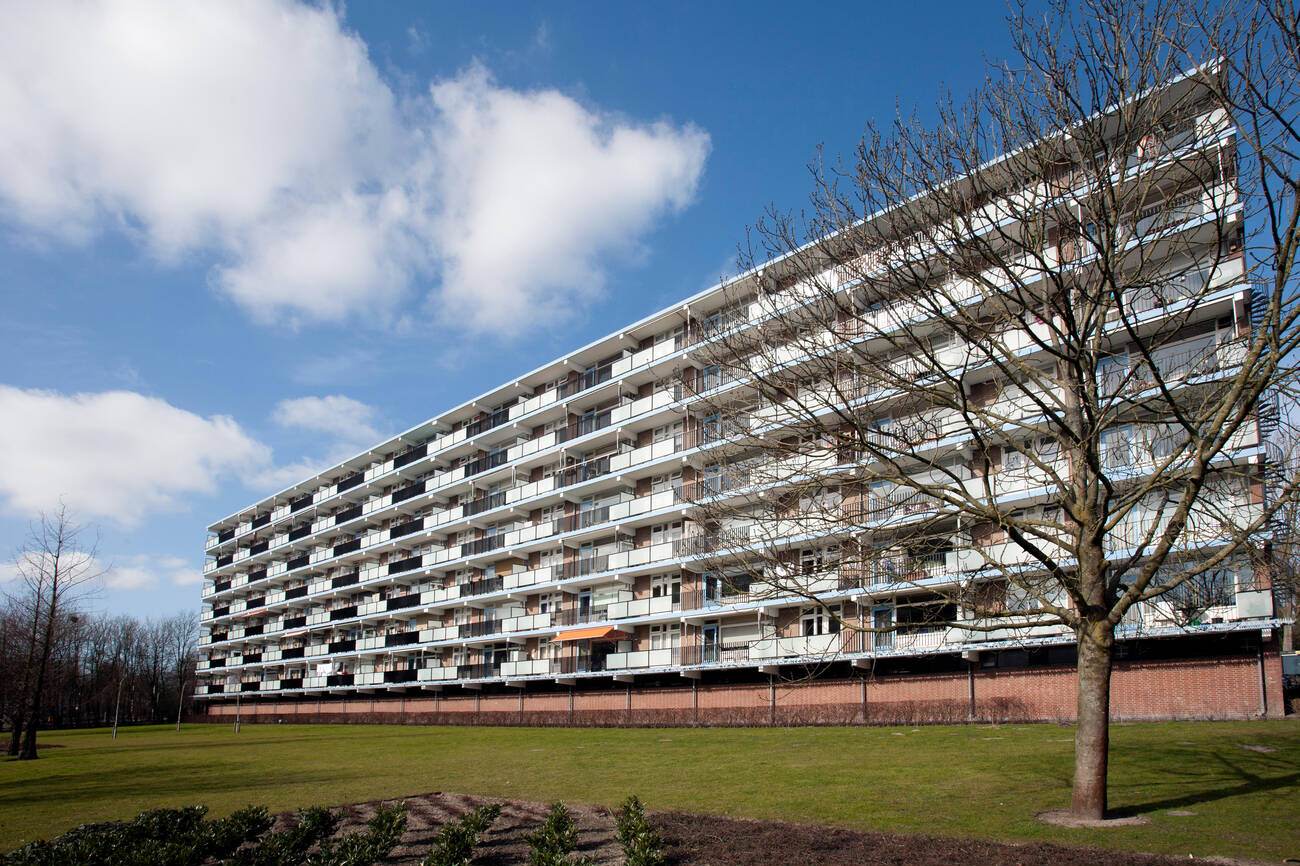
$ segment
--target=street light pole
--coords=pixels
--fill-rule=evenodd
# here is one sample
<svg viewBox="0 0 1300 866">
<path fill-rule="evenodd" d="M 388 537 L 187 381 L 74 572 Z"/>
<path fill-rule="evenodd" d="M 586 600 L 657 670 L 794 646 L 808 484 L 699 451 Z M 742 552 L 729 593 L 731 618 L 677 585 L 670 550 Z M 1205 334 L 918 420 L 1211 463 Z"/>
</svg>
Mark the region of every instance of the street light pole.
<svg viewBox="0 0 1300 866">
<path fill-rule="evenodd" d="M 115 709 L 113 726 L 112 731 L 112 740 L 117 738 L 120 709 L 120 702 L 122 687 L 125 678 L 120 676 L 118 686 L 116 692 Z"/>
<path fill-rule="evenodd" d="M 184 693 L 186 685 L 186 682 L 183 678 L 180 682 L 180 694 L 178 700 L 178 707 L 176 723 L 176 729 L 179 733 L 181 729 L 181 720 L 183 708 Z"/>
<path fill-rule="evenodd" d="M 234 725 L 234 733 L 238 734 L 240 731 L 240 711 L 241 707 L 242 693 L 237 694 L 236 711 L 236 717 Z"/>
</svg>

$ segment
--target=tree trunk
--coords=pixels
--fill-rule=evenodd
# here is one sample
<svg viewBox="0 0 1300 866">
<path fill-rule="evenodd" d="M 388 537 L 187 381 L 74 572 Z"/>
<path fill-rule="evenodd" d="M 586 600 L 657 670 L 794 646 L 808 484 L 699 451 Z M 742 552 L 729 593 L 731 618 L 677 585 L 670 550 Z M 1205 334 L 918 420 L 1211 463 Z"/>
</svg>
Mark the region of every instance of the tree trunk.
<svg viewBox="0 0 1300 866">
<path fill-rule="evenodd" d="M 1110 705 L 1110 683 L 1112 668 L 1113 629 L 1108 622 L 1085 621 L 1078 627 L 1077 700 L 1077 724 L 1075 744 L 1075 771 L 1072 796 L 1072 814 L 1080 819 L 1103 820 L 1107 810 L 1107 774 L 1108 768 Z"/>
<path fill-rule="evenodd" d="M 12 721 L 13 725 L 7 751 L 8 756 L 17 756 L 20 751 L 22 734 L 27 717 L 26 710 L 29 703 L 29 688 L 31 681 L 39 630 L 42 597 L 39 593 L 34 596 L 32 625 L 28 640 L 28 646 L 20 688 L 16 698 Z"/>
<path fill-rule="evenodd" d="M 37 733 L 39 726 L 45 679 L 51 653 L 58 610 L 58 588 L 57 577 L 51 592 L 51 598 L 43 638 L 40 659 L 35 671 L 35 677 L 26 722 L 26 728 L 21 749 L 18 756 L 19 760 L 37 760 Z"/>
</svg>

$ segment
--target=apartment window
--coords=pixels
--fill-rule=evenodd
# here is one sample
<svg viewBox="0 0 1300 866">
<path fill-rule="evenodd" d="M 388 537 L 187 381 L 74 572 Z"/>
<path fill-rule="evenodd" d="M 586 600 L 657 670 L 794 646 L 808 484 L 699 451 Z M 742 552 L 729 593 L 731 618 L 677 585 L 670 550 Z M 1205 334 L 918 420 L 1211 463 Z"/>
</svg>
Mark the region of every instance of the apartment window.
<svg viewBox="0 0 1300 866">
<path fill-rule="evenodd" d="M 560 645 L 549 638 L 540 638 L 537 645 L 535 658 L 539 660 L 553 660 L 559 657 Z"/>
<path fill-rule="evenodd" d="M 1154 456 L 1159 459 L 1166 459 L 1178 453 L 1189 441 L 1187 433 L 1185 429 L 1171 425 L 1166 425 L 1153 428 L 1150 443 L 1151 450 Z"/>
<path fill-rule="evenodd" d="M 801 634 L 807 637 L 838 633 L 840 629 L 840 606 L 836 605 L 828 609 L 820 606 L 802 608 L 800 615 Z"/>
<path fill-rule="evenodd" d="M 1113 394 L 1119 389 L 1129 368 L 1129 357 L 1126 349 L 1099 359 L 1097 366 L 1097 375 L 1098 385 L 1103 394 Z"/>
<path fill-rule="evenodd" d="M 720 365 L 715 364 L 704 367 L 701 373 L 701 390 L 706 391 L 720 387 L 722 383 L 722 374 Z"/>
<path fill-rule="evenodd" d="M 719 437 L 722 431 L 721 413 L 715 412 L 704 416 L 701 420 L 701 431 L 703 436 L 707 439 L 711 439 Z"/>
<path fill-rule="evenodd" d="M 680 448 L 682 443 L 682 436 L 684 428 L 682 420 L 669 424 L 655 427 L 653 431 L 653 441 L 657 443 L 669 440 L 674 440 L 676 447 Z"/>
<path fill-rule="evenodd" d="M 1132 425 L 1122 425 L 1102 431 L 1100 441 L 1102 461 L 1105 467 L 1112 469 L 1132 466 L 1137 459 L 1135 436 L 1135 431 Z"/>
<path fill-rule="evenodd" d="M 679 604 L 681 599 L 681 578 L 679 574 L 662 575 L 652 578 L 651 585 L 651 598 L 670 597 L 673 604 Z"/>
<path fill-rule="evenodd" d="M 802 574 L 807 575 L 819 573 L 834 565 L 838 560 L 838 550 L 833 547 L 818 547 L 816 548 L 808 548 L 800 551 L 800 570 Z"/>
<path fill-rule="evenodd" d="M 651 528 L 651 544 L 656 545 L 680 540 L 684 534 L 684 527 L 682 521 L 674 521 L 676 522 L 656 525 Z"/>
<path fill-rule="evenodd" d="M 653 625 L 649 627 L 650 650 L 670 649 L 680 647 L 680 624 L 665 624 L 663 625 Z"/>
<path fill-rule="evenodd" d="M 561 519 L 564 515 L 564 507 L 562 503 L 557 505 L 547 506 L 540 509 L 539 520 L 539 524 L 546 524 Z"/>
<path fill-rule="evenodd" d="M 562 593 L 549 593 L 540 595 L 538 606 L 539 613 L 553 613 L 559 611 L 562 605 Z"/>
<path fill-rule="evenodd" d="M 669 474 L 665 474 L 653 476 L 651 480 L 651 494 L 657 494 L 669 491 L 669 490 L 680 491 L 683 485 L 682 480 L 682 474 L 680 471 Z"/>
<path fill-rule="evenodd" d="M 1002 467 L 1003 471 L 1021 471 L 1026 468 L 1027 460 L 1025 454 L 1021 451 L 1015 448 L 1006 447 L 1003 452 Z"/>
<path fill-rule="evenodd" d="M 940 329 L 932 334 L 929 338 L 929 346 L 932 353 L 938 353 L 950 347 L 955 344 L 955 334 L 951 331 L 947 329 Z"/>
</svg>

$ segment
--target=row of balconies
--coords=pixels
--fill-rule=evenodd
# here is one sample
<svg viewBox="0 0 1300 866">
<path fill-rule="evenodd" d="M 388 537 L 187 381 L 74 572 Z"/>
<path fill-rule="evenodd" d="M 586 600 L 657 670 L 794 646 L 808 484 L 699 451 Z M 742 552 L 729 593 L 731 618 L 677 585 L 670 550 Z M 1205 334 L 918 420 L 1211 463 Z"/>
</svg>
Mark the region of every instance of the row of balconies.
<svg viewBox="0 0 1300 866">
<path fill-rule="evenodd" d="M 714 612 L 740 604 L 771 604 L 790 599 L 790 588 L 797 585 L 801 595 L 822 597 L 837 593 L 852 595 L 859 590 L 881 591 L 943 582 L 956 572 L 975 573 L 991 567 L 1000 568 L 1031 567 L 1034 561 L 1017 546 L 1006 542 L 995 542 L 977 547 L 971 546 L 919 555 L 891 554 L 849 564 L 837 571 L 802 574 L 794 563 L 778 578 L 752 580 L 746 592 L 710 596 L 697 587 L 683 592 L 680 598 L 662 596 L 621 599 L 606 606 L 581 610 L 570 608 L 553 612 L 525 614 L 521 608 L 517 615 L 458 624 L 403 631 L 351 641 L 333 641 L 306 648 L 305 655 L 384 649 L 416 643 L 424 644 L 496 636 L 506 638 L 512 633 L 536 631 L 588 622 L 610 622 L 684 612 Z M 1186 536 L 1204 544 L 1222 539 L 1222 529 L 1214 523 L 1199 525 L 1200 518 L 1194 514 Z M 1135 545 L 1151 527 L 1135 520 L 1131 525 Z M 220 637 L 227 642 L 251 636 L 238 626 Z M 365 608 L 353 605 L 339 609 L 348 616 L 364 614 Z M 275 633 L 258 627 L 257 635 Z"/>
<path fill-rule="evenodd" d="M 989 621 L 972 621 L 972 628 L 940 624 L 900 625 L 897 631 L 865 632 L 851 628 L 819 634 L 785 636 L 773 634 L 745 641 L 658 645 L 633 650 L 633 641 L 620 641 L 613 652 L 601 653 L 584 646 L 571 655 L 532 657 L 524 649 L 494 653 L 492 662 L 456 663 L 416 657 L 388 659 L 390 669 L 286 678 L 278 671 L 232 673 L 225 682 L 205 682 L 196 687 L 195 695 L 204 695 L 290 690 L 320 690 L 343 687 L 436 685 L 487 680 L 543 679 L 584 674 L 624 674 L 639 671 L 706 668 L 710 666 L 761 666 L 774 663 L 793 664 L 865 657 L 905 656 L 941 652 L 962 652 L 974 644 L 984 648 L 1006 645 L 1018 647 L 1069 641 L 1070 630 L 1058 624 L 1040 624 L 1031 611 L 1000 630 L 989 631 Z M 1119 625 L 1120 638 L 1268 626 L 1273 623 L 1268 593 L 1249 593 L 1260 597 L 1232 605 L 1205 608 L 1191 622 L 1157 602 L 1143 602 L 1132 608 Z"/>
<path fill-rule="evenodd" d="M 512 591 L 545 583 L 646 567 L 665 566 L 692 556 L 710 556 L 818 532 L 825 535 L 827 518 L 808 519 L 793 517 L 728 528 L 709 535 L 690 535 L 637 548 L 631 547 L 555 566 L 533 569 L 518 569 L 510 573 L 422 592 L 398 586 L 395 594 L 358 605 L 346 603 L 307 614 L 306 625 L 387 613 L 399 609 L 453 603 L 467 597 Z M 873 490 L 863 497 L 846 502 L 842 507 L 847 532 L 864 523 L 899 522 L 934 514 L 939 508 L 939 502 L 905 487 L 882 492 Z M 204 618 L 236 616 L 247 611 L 312 597 L 391 576 L 395 564 L 401 571 L 429 564 L 422 558 L 411 558 L 368 572 L 336 577 L 285 591 L 274 590 L 261 597 L 205 611 Z M 966 481 L 973 495 L 982 495 L 986 483 L 1000 499 L 1032 493 L 1046 484 L 1043 470 L 1029 464 L 1018 470 L 1001 472 L 990 480 L 977 476 Z M 1225 529 L 1220 515 L 1229 509 L 1240 515 L 1250 509 L 1249 503 L 1232 498 L 1229 506 L 1222 499 L 1209 498 L 1192 518 L 1186 537 L 1200 542 L 1220 537 Z M 1114 532 L 1116 542 L 1136 544 L 1150 527 L 1137 518 Z M 665 506 L 678 501 L 680 492 L 670 490 L 639 499 L 646 504 Z M 1125 456 L 1125 464 L 1140 464 L 1149 457 Z M 1241 439 L 1254 439 L 1254 430 L 1241 432 Z M 609 507 L 618 508 L 638 502 L 633 500 Z M 974 567 L 997 561 L 986 559 Z"/>
<path fill-rule="evenodd" d="M 710 438 L 706 428 L 696 428 L 676 436 L 572 466 L 546 478 L 514 486 L 491 497 L 476 500 L 494 508 L 518 508 L 549 493 L 611 475 L 640 468 L 687 450 L 691 450 Z M 400 538 L 453 524 L 484 513 L 488 508 L 466 514 L 465 507 L 458 505 L 421 518 L 406 521 L 391 529 L 375 531 L 332 547 L 319 547 L 306 555 L 307 559 L 299 567 L 349 555 L 394 540 L 393 530 L 398 528 Z M 430 495 L 439 490 L 424 481 L 411 486 L 420 488 L 402 498 L 402 491 L 372 500 L 362 507 L 363 517 L 394 505 L 395 495 L 400 503 L 421 494 Z M 222 557 L 205 565 L 205 575 L 245 561 L 250 558 L 273 550 L 268 543 L 265 549 Z M 301 561 L 301 555 L 294 559 L 268 565 L 266 577 L 274 577 L 289 570 L 289 563 Z M 247 574 L 241 583 L 237 574 L 225 589 L 233 589 L 247 582 Z M 355 542 L 356 548 L 336 551 Z M 289 543 L 287 535 L 278 546 Z M 206 596 L 217 593 L 215 586 Z"/>
</svg>

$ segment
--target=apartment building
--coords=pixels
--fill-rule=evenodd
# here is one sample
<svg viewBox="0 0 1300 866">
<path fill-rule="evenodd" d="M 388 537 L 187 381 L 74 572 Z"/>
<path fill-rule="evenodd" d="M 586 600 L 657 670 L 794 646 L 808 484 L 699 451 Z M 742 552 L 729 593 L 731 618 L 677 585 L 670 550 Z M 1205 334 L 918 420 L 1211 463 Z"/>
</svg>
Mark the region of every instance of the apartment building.
<svg viewBox="0 0 1300 866">
<path fill-rule="evenodd" d="M 395 436 L 344 462 L 211 524 L 207 538 L 198 697 L 212 715 L 330 716 L 339 712 L 442 713 L 490 705 L 572 722 L 576 700 L 619 713 L 617 721 L 666 721 L 645 707 L 675 707 L 697 722 L 710 693 L 742 695 L 736 719 L 777 720 L 777 683 L 829 684 L 813 702 L 846 707 L 866 720 L 868 703 L 920 702 L 944 719 L 978 715 L 975 684 L 1069 669 L 1073 636 L 1060 625 L 969 631 L 940 587 L 976 576 L 990 556 L 1023 557 L 994 527 L 957 528 L 944 543 L 898 544 L 864 568 L 840 569 L 836 533 L 790 546 L 790 567 L 809 578 L 799 594 L 760 574 L 737 574 L 746 532 L 710 521 L 701 499 L 741 493 L 718 462 L 731 424 L 774 423 L 781 407 L 762 407 L 744 418 L 723 417 L 718 394 L 746 389 L 744 377 L 723 373 L 712 359 L 720 340 L 797 308 L 797 298 L 772 296 L 751 273 L 675 304 Z M 1242 715 L 1279 711 L 1278 619 L 1266 575 L 1241 556 L 1226 564 L 1214 593 L 1190 623 L 1160 599 L 1138 605 L 1121 624 L 1119 695 L 1132 694 L 1134 715 Z M 1165 374 L 1193 360 L 1197 377 L 1230 374 L 1251 312 L 1252 294 L 1239 254 L 1205 272 L 1195 311 L 1179 313 L 1181 340 L 1163 347 L 1155 362 Z M 1179 192 L 1179 219 L 1167 229 L 1190 237 L 1207 222 L 1241 222 L 1233 179 L 1225 175 L 1213 187 Z M 1234 129 L 1224 113 L 1208 107 L 1179 125 L 1161 152 L 1234 151 Z M 1246 468 L 1246 481 L 1218 493 L 1220 506 L 1250 511 L 1261 495 L 1264 429 L 1257 423 L 1238 437 L 1229 458 Z M 1160 423 L 1109 430 L 1115 462 L 1137 465 L 1169 441 Z M 1007 448 L 996 459 L 1007 508 L 1052 508 L 1028 482 L 1011 480 L 1023 458 Z M 904 522 L 918 501 L 865 490 L 856 499 L 857 515 Z M 1056 694 L 1046 710 L 1027 698 L 1017 714 L 1030 718 L 1068 715 L 1069 699 Z M 1141 702 L 1191 685 L 1197 693 L 1153 708 Z M 907 425 L 908 416 L 882 407 L 882 424 Z M 956 434 L 932 414 L 926 425 Z M 1042 678 L 1015 689 L 1049 689 Z"/>
</svg>

